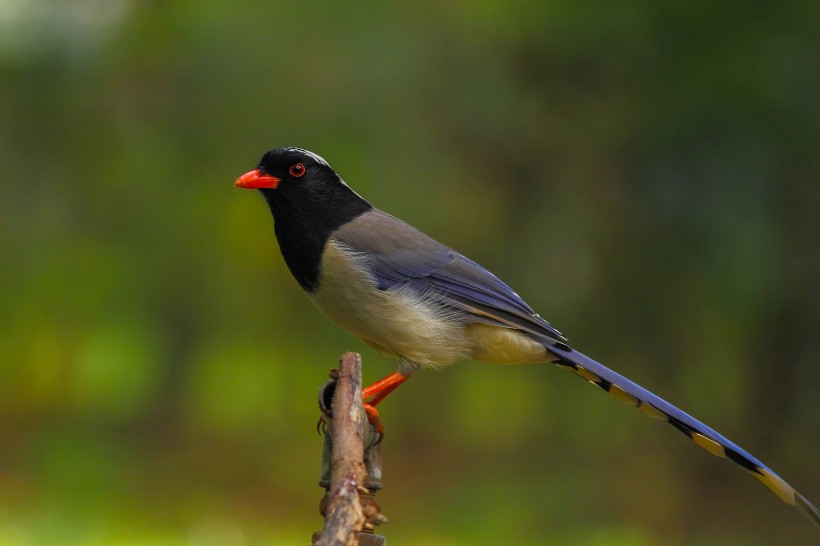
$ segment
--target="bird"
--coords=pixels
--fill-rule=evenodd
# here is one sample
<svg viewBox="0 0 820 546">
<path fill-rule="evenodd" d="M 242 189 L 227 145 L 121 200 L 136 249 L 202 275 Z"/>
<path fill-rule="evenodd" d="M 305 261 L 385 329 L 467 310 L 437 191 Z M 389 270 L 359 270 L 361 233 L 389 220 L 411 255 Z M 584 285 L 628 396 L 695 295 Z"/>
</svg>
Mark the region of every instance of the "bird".
<svg viewBox="0 0 820 546">
<path fill-rule="evenodd" d="M 266 152 L 256 167 L 237 178 L 234 186 L 261 192 L 272 214 L 276 239 L 287 267 L 314 304 L 335 324 L 357 336 L 379 353 L 398 358 L 397 371 L 363 389 L 362 396 L 371 421 L 378 421 L 377 404 L 420 369 L 440 369 L 464 358 L 494 363 L 551 363 L 571 372 L 654 419 L 666 421 L 711 454 L 728 459 L 751 474 L 820 528 L 820 511 L 766 465 L 716 431 L 642 387 L 571 347 L 565 337 L 531 308 L 515 291 L 484 267 L 397 218 L 374 207 L 345 183 L 322 156 L 300 147 L 281 147 Z"/>
</svg>

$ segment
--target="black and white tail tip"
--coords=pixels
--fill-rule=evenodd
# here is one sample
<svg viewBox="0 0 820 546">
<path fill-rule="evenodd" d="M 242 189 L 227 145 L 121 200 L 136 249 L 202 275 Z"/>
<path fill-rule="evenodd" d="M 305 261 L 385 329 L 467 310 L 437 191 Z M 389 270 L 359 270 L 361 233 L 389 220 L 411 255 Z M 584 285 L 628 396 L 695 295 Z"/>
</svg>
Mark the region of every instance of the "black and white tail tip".
<svg viewBox="0 0 820 546">
<path fill-rule="evenodd" d="M 665 421 L 669 423 L 711 454 L 728 459 L 744 469 L 767 486 L 786 503 L 794 507 L 820 528 L 820 511 L 791 486 L 756 458 L 723 436 L 704 424 L 640 386 L 584 355 L 564 345 L 555 344 L 548 349 L 558 357 L 553 363 L 596 385 L 617 399 L 638 408 L 649 417 Z"/>
</svg>

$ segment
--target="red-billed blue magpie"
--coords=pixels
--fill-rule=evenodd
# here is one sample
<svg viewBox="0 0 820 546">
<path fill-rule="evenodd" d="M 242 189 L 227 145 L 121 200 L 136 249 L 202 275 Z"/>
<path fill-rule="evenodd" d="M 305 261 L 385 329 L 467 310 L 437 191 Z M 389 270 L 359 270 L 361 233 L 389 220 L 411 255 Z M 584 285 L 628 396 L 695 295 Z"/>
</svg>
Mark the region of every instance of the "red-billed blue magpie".
<svg viewBox="0 0 820 546">
<path fill-rule="evenodd" d="M 399 358 L 399 371 L 364 389 L 363 398 L 373 407 L 420 368 L 441 368 L 463 357 L 498 363 L 550 362 L 570 371 L 654 418 L 665 420 L 710 453 L 731 460 L 764 483 L 782 499 L 820 526 L 820 511 L 759 460 L 717 432 L 633 382 L 569 347 L 562 334 L 537 314 L 519 295 L 486 269 L 393 216 L 377 209 L 351 189 L 318 154 L 299 148 L 287 147 L 266 152 L 256 168 L 235 181 L 237 187 L 260 190 L 273 214 L 276 237 L 286 264 L 299 284 L 323 312 L 338 325 L 356 335 L 379 352 Z"/>
</svg>

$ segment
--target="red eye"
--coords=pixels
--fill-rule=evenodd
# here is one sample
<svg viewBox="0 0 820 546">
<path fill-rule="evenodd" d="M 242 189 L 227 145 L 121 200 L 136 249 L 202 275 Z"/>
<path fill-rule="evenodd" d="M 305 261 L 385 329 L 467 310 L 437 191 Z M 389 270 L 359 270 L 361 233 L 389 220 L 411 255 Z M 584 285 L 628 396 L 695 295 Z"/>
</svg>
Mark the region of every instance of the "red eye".
<svg viewBox="0 0 820 546">
<path fill-rule="evenodd" d="M 301 163 L 297 163 L 290 166 L 289 171 L 290 175 L 297 178 L 302 176 L 305 174 L 306 170 L 305 166 Z"/>
</svg>

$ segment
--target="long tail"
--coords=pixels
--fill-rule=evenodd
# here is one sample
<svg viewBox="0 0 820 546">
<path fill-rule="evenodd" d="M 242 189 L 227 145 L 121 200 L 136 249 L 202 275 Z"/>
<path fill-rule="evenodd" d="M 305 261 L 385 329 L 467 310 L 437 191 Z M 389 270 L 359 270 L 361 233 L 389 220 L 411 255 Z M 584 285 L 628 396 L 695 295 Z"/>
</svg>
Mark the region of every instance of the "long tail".
<svg viewBox="0 0 820 546">
<path fill-rule="evenodd" d="M 650 417 L 665 420 L 713 455 L 727 458 L 747 471 L 766 485 L 786 503 L 793 506 L 816 525 L 820 528 L 820 511 L 792 487 L 765 465 L 740 447 L 715 431 L 647 390 L 586 356 L 562 344 L 555 344 L 548 347 L 549 351 L 558 357 L 553 363 L 570 371 L 599 387 L 616 398 L 638 408 Z"/>
</svg>

